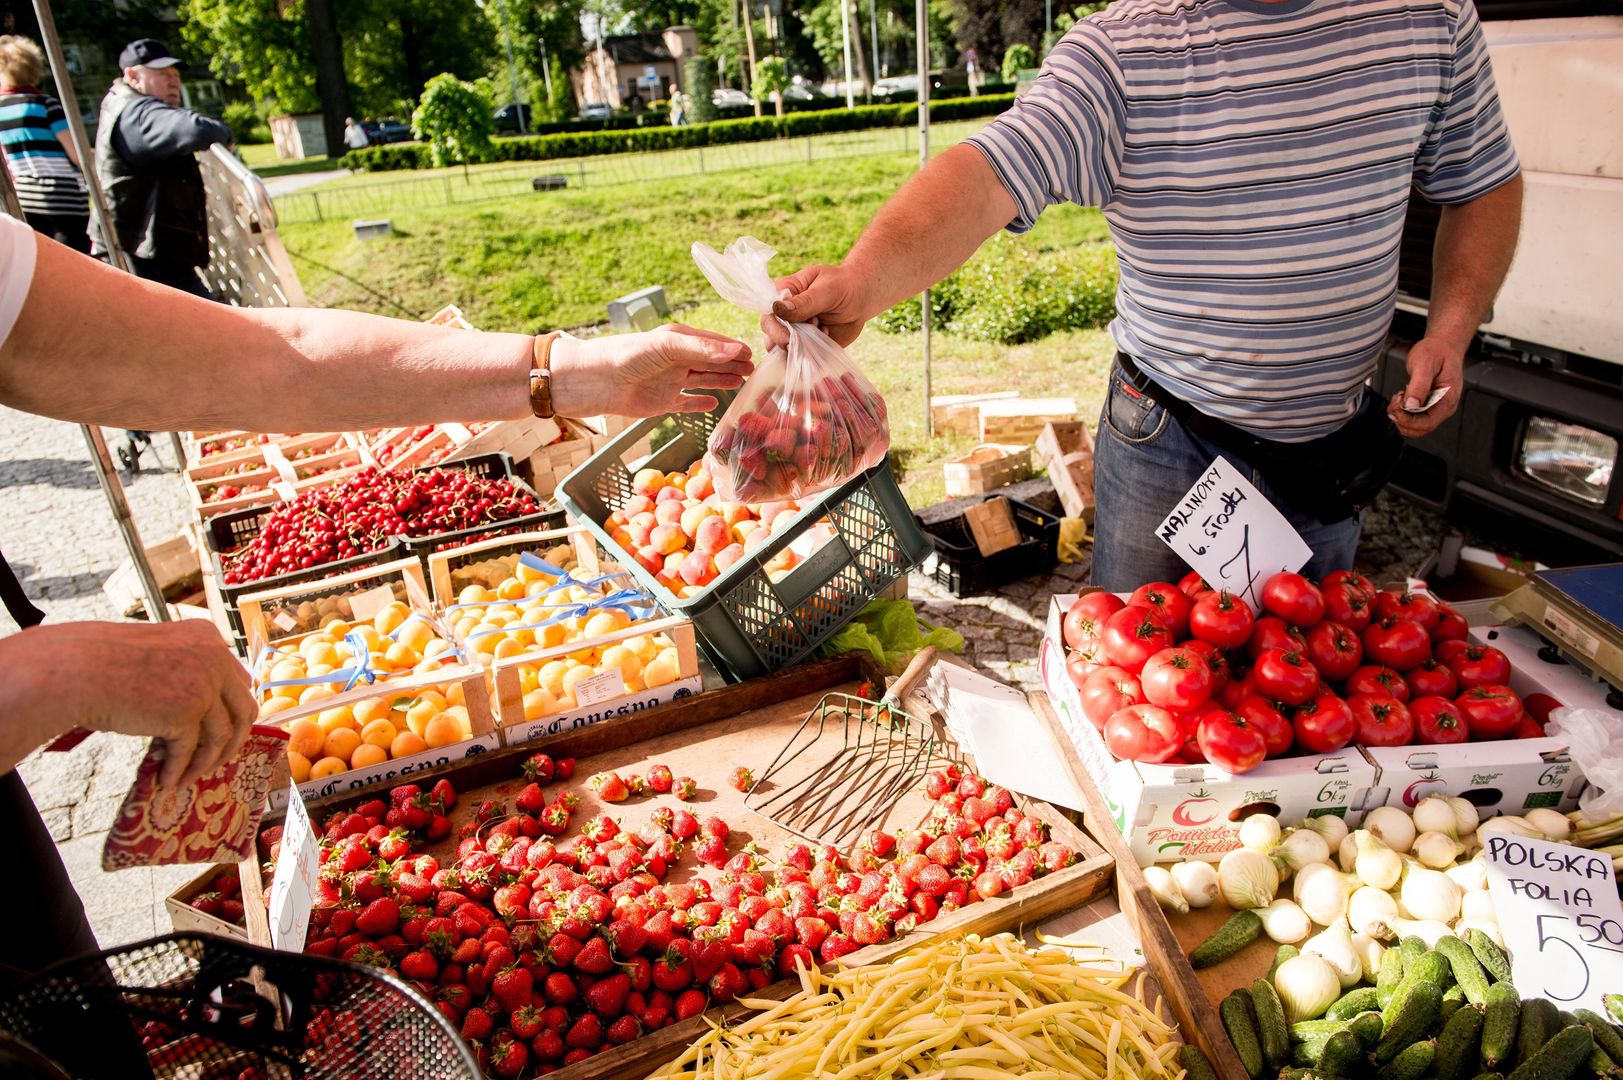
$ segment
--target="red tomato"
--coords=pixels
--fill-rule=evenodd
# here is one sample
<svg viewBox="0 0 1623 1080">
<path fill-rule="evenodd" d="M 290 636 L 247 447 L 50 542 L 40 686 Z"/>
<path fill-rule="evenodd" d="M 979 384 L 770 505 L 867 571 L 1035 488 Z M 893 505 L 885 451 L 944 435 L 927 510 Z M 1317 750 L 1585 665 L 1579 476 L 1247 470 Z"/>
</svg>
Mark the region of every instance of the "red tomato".
<svg viewBox="0 0 1623 1080">
<path fill-rule="evenodd" d="M 1193 637 L 1222 649 L 1237 649 L 1246 644 L 1256 621 L 1248 605 L 1242 600 L 1226 592 L 1208 592 L 1195 601 L 1189 615 L 1189 630 Z"/>
<path fill-rule="evenodd" d="M 1066 671 L 1072 682 L 1080 690 L 1085 684 L 1087 679 L 1095 672 L 1100 670 L 1101 666 L 1094 654 L 1084 650 L 1078 650 L 1070 653 L 1066 659 Z"/>
<path fill-rule="evenodd" d="M 1374 619 L 1379 620 L 1393 619 L 1417 622 L 1430 633 L 1437 625 L 1440 615 L 1436 600 L 1422 593 L 1392 590 L 1383 590 L 1374 599 Z"/>
<path fill-rule="evenodd" d="M 1431 655 L 1430 637 L 1418 622 L 1388 617 L 1366 628 L 1361 636 L 1366 656 L 1375 663 L 1402 671 L 1406 671 L 1417 666 Z"/>
<path fill-rule="evenodd" d="M 1107 720 L 1115 712 L 1127 707 L 1145 702 L 1138 676 L 1115 666 L 1106 666 L 1095 671 L 1082 686 L 1080 697 L 1084 714 L 1093 725 L 1102 731 Z"/>
<path fill-rule="evenodd" d="M 1179 580 L 1178 588 L 1193 602 L 1203 595 L 1213 591 L 1210 585 L 1199 575 L 1198 571 L 1192 571 Z"/>
<path fill-rule="evenodd" d="M 1296 742 L 1310 753 L 1333 753 L 1345 747 L 1358 733 L 1357 724 L 1346 701 L 1327 690 L 1322 690 L 1294 711 L 1292 719 Z"/>
<path fill-rule="evenodd" d="M 1308 627 L 1324 618 L 1326 609 L 1324 596 L 1317 587 L 1299 574 L 1284 572 L 1273 575 L 1263 586 L 1260 597 L 1263 608 L 1269 613 L 1297 626 Z"/>
<path fill-rule="evenodd" d="M 1446 639 L 1439 641 L 1434 641 L 1433 652 L 1434 658 L 1440 662 L 1447 663 L 1470 647 L 1467 641 L 1455 639 Z"/>
<path fill-rule="evenodd" d="M 1233 711 L 1241 701 L 1258 693 L 1251 673 L 1247 672 L 1237 679 L 1233 678 L 1214 695 L 1223 706 Z"/>
<path fill-rule="evenodd" d="M 1289 705 L 1300 705 L 1316 694 L 1320 685 L 1320 674 L 1301 652 L 1270 649 L 1259 655 L 1253 669 L 1252 674 L 1259 695 Z"/>
<path fill-rule="evenodd" d="M 1364 665 L 1349 676 L 1345 684 L 1345 692 L 1348 697 L 1361 694 L 1383 694 L 1391 696 L 1402 702 L 1407 702 L 1411 696 L 1409 687 L 1401 675 L 1393 669 L 1376 665 Z"/>
<path fill-rule="evenodd" d="M 1472 741 L 1486 741 L 1506 738 L 1513 733 L 1524 710 L 1520 698 L 1505 685 L 1487 684 L 1468 689 L 1457 698 L 1455 703 L 1466 718 Z"/>
<path fill-rule="evenodd" d="M 1333 586 L 1326 584 L 1322 589 L 1326 606 L 1326 619 L 1339 623 L 1356 632 L 1362 631 L 1370 622 L 1372 614 L 1372 600 L 1359 589 L 1346 581 Z"/>
<path fill-rule="evenodd" d="M 1062 628 L 1065 645 L 1078 649 L 1087 637 L 1098 637 L 1102 632 L 1104 623 L 1111 615 L 1125 607 L 1125 602 L 1113 594 L 1102 590 L 1081 595 L 1072 604 L 1063 617 Z"/>
<path fill-rule="evenodd" d="M 1181 648 L 1167 648 L 1157 653 L 1145 663 L 1140 678 L 1147 703 L 1174 710 L 1189 710 L 1205 703 L 1210 697 L 1213 686 L 1212 672 L 1204 657 Z"/>
<path fill-rule="evenodd" d="M 1367 602 L 1373 602 L 1378 590 L 1373 581 L 1366 576 L 1355 571 L 1342 569 L 1333 571 L 1326 575 L 1321 583 L 1321 589 L 1326 591 L 1344 586 L 1350 586 L 1357 592 L 1363 595 Z"/>
<path fill-rule="evenodd" d="M 1197 654 L 1205 659 L 1211 671 L 1213 679 L 1212 692 L 1213 697 L 1230 682 L 1230 664 L 1226 653 L 1216 646 L 1208 642 L 1196 639 L 1192 639 L 1183 643 L 1180 647 L 1191 653 Z"/>
<path fill-rule="evenodd" d="M 1434 642 L 1450 640 L 1465 640 L 1468 635 L 1469 627 L 1466 619 L 1450 606 L 1439 602 L 1439 620 L 1432 632 Z"/>
<path fill-rule="evenodd" d="M 1189 619 L 1192 603 L 1187 595 L 1174 584 L 1163 582 L 1154 582 L 1142 586 L 1133 593 L 1127 602 L 1130 607 L 1134 605 L 1148 607 L 1156 614 L 1172 633 L 1174 640 L 1180 640 L 1188 635 Z"/>
<path fill-rule="evenodd" d="M 1561 702 L 1547 694 L 1540 692 L 1529 694 L 1523 699 L 1523 705 L 1527 715 L 1533 719 L 1540 727 L 1541 732 L 1548 720 L 1552 710 L 1561 706 Z"/>
<path fill-rule="evenodd" d="M 1306 634 L 1307 655 L 1325 681 L 1340 681 L 1352 674 L 1360 664 L 1363 656 L 1363 646 L 1357 634 L 1338 622 L 1327 619 L 1312 627 Z"/>
<path fill-rule="evenodd" d="M 1139 672 L 1150 656 L 1174 643 L 1173 635 L 1165 624 L 1148 606 L 1129 605 L 1108 618 L 1102 638 L 1109 661 L 1133 673 Z"/>
<path fill-rule="evenodd" d="M 1406 706 L 1394 697 L 1386 694 L 1361 694 L 1350 695 L 1347 702 L 1358 727 L 1358 741 L 1365 746 L 1400 746 L 1412 743 L 1414 736 L 1414 721 Z"/>
<path fill-rule="evenodd" d="M 1294 735 L 1290 722 L 1265 698 L 1254 694 L 1240 701 L 1232 710 L 1263 733 L 1267 746 L 1268 756 L 1277 757 L 1289 751 L 1293 743 Z"/>
<path fill-rule="evenodd" d="M 1460 687 L 1452 669 L 1434 659 L 1429 659 L 1405 673 L 1405 680 L 1410 689 L 1412 702 L 1424 697 L 1433 696 L 1451 699 L 1458 695 Z"/>
<path fill-rule="evenodd" d="M 1541 738 L 1546 735 L 1543 725 L 1529 714 L 1524 713 L 1518 722 L 1513 735 L 1515 739 Z"/>
<path fill-rule="evenodd" d="M 1446 744 L 1461 743 L 1468 740 L 1470 733 L 1467 721 L 1457 706 L 1446 697 L 1432 695 L 1415 698 L 1408 706 L 1416 727 L 1416 740 L 1422 744 Z"/>
<path fill-rule="evenodd" d="M 1105 724 L 1104 735 L 1107 746 L 1115 756 L 1121 759 L 1152 763 L 1164 762 L 1178 752 L 1184 741 L 1177 720 L 1165 709 L 1144 703 L 1122 709 L 1112 715 Z"/>
<path fill-rule="evenodd" d="M 1473 645 L 1459 652 L 1448 661 L 1448 665 L 1457 677 L 1463 691 L 1477 686 L 1508 683 L 1511 673 L 1511 665 L 1503 652 L 1491 646 Z"/>
<path fill-rule="evenodd" d="M 1200 719 L 1197 728 L 1197 743 L 1206 761 L 1231 774 L 1243 773 L 1259 765 L 1267 755 L 1266 739 L 1260 730 L 1238 715 L 1220 707 L 1215 707 L 1206 711 Z"/>
<path fill-rule="evenodd" d="M 1299 651 L 1305 649 L 1306 643 L 1305 633 L 1299 628 L 1275 616 L 1264 616 L 1257 619 L 1247 646 L 1248 651 L 1254 659 L 1267 649 L 1278 648 L 1288 651 Z"/>
</svg>

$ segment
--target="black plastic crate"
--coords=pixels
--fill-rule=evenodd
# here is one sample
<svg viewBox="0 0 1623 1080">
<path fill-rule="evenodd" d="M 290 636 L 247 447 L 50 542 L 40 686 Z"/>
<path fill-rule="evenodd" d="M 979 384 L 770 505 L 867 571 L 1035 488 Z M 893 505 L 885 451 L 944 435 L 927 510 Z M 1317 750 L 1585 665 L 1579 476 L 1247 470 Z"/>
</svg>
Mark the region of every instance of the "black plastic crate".
<svg viewBox="0 0 1623 1080">
<path fill-rule="evenodd" d="M 462 530 L 419 537 L 398 537 L 403 553 L 418 558 L 426 576 L 429 570 L 428 557 L 435 552 L 513 533 L 551 530 L 564 527 L 566 516 L 564 509 L 553 501 L 550 509 L 471 527 Z M 517 475 L 511 456 L 503 452 L 493 452 L 463 459 L 419 467 L 412 471 L 419 473 L 440 470 L 464 470 L 484 479 L 504 478 L 512 482 L 515 488 L 528 494 L 545 508 L 550 499 L 540 495 Z"/>
<path fill-rule="evenodd" d="M 1016 546 L 988 557 L 982 556 L 962 515 L 935 522 L 920 521 L 934 548 L 934 554 L 926 559 L 920 570 L 943 588 L 960 597 L 988 592 L 1011 582 L 1051 571 L 1057 562 L 1060 517 L 1015 499 L 1008 499 L 1023 540 Z"/>
</svg>

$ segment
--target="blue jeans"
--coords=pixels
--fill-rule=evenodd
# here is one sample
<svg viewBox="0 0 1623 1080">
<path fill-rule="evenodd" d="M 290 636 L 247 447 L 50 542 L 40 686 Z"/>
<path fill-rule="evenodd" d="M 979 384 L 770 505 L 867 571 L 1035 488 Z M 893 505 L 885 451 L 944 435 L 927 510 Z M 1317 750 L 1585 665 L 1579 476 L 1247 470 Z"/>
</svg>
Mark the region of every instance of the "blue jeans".
<svg viewBox="0 0 1623 1080">
<path fill-rule="evenodd" d="M 1156 536 L 1156 529 L 1216 457 L 1222 456 L 1242 473 L 1279 509 L 1315 554 L 1302 573 L 1316 580 L 1335 569 L 1351 568 L 1360 533 L 1362 513 L 1328 526 L 1290 506 L 1270 487 L 1254 464 L 1189 432 L 1177 419 L 1126 381 L 1118 366 L 1112 369 L 1109 388 L 1098 425 L 1093 479 L 1096 503 L 1091 583 L 1112 592 L 1126 592 L 1152 581 L 1176 582 L 1191 569 Z"/>
</svg>

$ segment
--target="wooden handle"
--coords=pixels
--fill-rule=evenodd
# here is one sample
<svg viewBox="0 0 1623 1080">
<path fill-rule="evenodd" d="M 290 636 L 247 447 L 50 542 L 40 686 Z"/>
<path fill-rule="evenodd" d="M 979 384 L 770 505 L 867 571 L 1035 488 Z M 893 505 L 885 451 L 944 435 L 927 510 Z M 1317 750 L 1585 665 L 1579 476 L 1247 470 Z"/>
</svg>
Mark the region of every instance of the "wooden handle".
<svg viewBox="0 0 1623 1080">
<path fill-rule="evenodd" d="M 936 648 L 932 646 L 924 646 L 913 658 L 903 672 L 887 690 L 881 700 L 881 704 L 895 707 L 907 694 L 920 679 L 936 657 Z"/>
</svg>

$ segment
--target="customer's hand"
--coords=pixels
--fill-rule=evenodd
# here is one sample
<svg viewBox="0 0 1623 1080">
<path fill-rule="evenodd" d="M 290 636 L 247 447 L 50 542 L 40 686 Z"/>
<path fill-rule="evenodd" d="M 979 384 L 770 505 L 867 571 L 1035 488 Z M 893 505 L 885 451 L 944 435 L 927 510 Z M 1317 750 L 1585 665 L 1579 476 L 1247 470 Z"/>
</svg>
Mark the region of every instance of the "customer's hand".
<svg viewBox="0 0 1623 1080">
<path fill-rule="evenodd" d="M 673 323 L 645 332 L 580 340 L 561 338 L 552 344 L 553 406 L 559 415 L 580 416 L 607 414 L 642 417 L 671 412 L 707 412 L 719 404 L 713 395 L 692 391 L 737 389 L 753 368 L 748 345 L 725 336 Z"/>
<path fill-rule="evenodd" d="M 6 672 L 0 706 L 8 724 L 22 725 L 35 747 L 74 727 L 162 739 L 169 750 L 158 778 L 162 787 L 182 787 L 213 769 L 241 747 L 258 712 L 247 671 L 227 647 L 216 629 L 207 621 L 183 620 L 164 624 L 82 622 L 37 626 L 0 640 L 0 660 Z"/>
<path fill-rule="evenodd" d="M 814 265 L 777 281 L 777 288 L 790 294 L 775 303 L 771 314 L 762 316 L 761 326 L 769 344 L 777 348 L 786 345 L 789 334 L 781 322 L 814 324 L 843 348 L 854 341 L 873 312 L 869 310 L 868 291 L 858 273 L 844 266 Z"/>
<path fill-rule="evenodd" d="M 1406 363 L 1408 380 L 1404 389 L 1394 394 L 1388 406 L 1388 412 L 1401 434 L 1408 438 L 1417 438 L 1434 430 L 1458 409 L 1463 389 L 1463 352 L 1424 337 L 1409 348 Z M 1433 392 L 1445 388 L 1447 394 L 1426 412 L 1410 412 L 1423 406 Z"/>
</svg>

